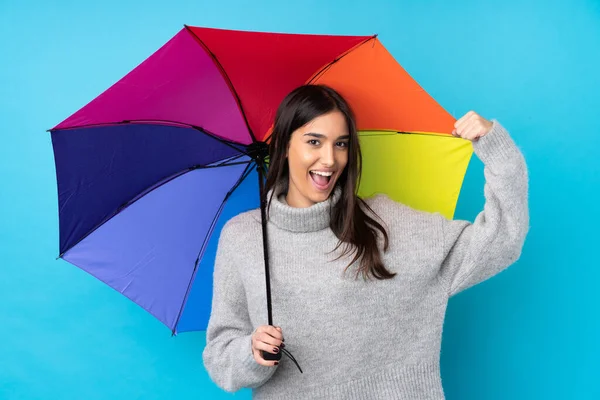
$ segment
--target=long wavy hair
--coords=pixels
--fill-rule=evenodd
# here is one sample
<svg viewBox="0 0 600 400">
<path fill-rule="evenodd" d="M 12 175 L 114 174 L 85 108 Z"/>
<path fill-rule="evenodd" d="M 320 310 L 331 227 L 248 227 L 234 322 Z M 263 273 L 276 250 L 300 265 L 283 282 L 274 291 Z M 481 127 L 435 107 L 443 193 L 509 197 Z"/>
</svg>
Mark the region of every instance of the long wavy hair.
<svg viewBox="0 0 600 400">
<path fill-rule="evenodd" d="M 276 186 L 283 185 L 287 191 L 289 180 L 289 166 L 286 153 L 293 132 L 321 115 L 337 110 L 344 115 L 349 132 L 348 157 L 347 165 L 336 183 L 341 189 L 341 198 L 331 209 L 330 227 L 339 241 L 334 251 L 344 244 L 344 250 L 338 258 L 354 254 L 346 269 L 356 262 L 360 263 L 356 275 L 362 273 L 366 280 L 370 275 L 378 279 L 391 279 L 396 275 L 385 268 L 378 245 L 378 233 L 383 239 L 383 252 L 387 251 L 389 244 L 388 234 L 382 224 L 366 213 L 365 209 L 378 218 L 374 211 L 357 194 L 362 168 L 362 157 L 354 114 L 346 100 L 332 88 L 325 85 L 313 85 L 309 84 L 298 87 L 287 95 L 278 108 L 269 144 L 269 167 L 264 191 L 267 193 Z M 270 204 L 275 191 L 268 200 Z"/>
</svg>

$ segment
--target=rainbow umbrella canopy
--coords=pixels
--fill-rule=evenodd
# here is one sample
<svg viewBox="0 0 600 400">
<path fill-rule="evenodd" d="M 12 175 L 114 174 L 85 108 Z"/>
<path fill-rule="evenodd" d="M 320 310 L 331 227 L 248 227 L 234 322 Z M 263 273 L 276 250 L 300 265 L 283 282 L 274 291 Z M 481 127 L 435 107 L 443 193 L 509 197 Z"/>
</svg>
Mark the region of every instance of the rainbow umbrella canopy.
<svg viewBox="0 0 600 400">
<path fill-rule="evenodd" d="M 268 137 L 279 102 L 292 90 L 305 83 L 327 84 L 347 98 L 356 115 L 364 160 L 359 196 L 383 193 L 412 207 L 452 217 L 472 151 L 471 142 L 451 136 L 455 119 L 419 86 L 374 36 L 305 35 L 236 31 L 186 26 L 167 43 L 111 87 L 51 130 L 57 177 L 61 258 L 83 269 L 138 304 L 171 329 L 173 333 L 206 329 L 211 310 L 213 266 L 220 229 L 229 218 L 244 211 L 265 205 L 258 194 L 265 174 Z M 269 299 L 268 260 L 266 256 L 267 295 Z"/>
</svg>

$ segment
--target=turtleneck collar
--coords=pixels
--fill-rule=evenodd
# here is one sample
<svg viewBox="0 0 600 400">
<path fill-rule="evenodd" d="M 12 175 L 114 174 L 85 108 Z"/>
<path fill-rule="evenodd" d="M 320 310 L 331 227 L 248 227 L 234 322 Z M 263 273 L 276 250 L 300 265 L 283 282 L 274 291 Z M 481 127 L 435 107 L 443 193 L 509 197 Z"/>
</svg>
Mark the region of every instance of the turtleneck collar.
<svg viewBox="0 0 600 400">
<path fill-rule="evenodd" d="M 328 199 L 324 201 L 305 208 L 291 207 L 285 200 L 285 187 L 278 185 L 267 194 L 267 202 L 271 198 L 271 194 L 275 192 L 270 205 L 269 216 L 269 221 L 282 229 L 294 232 L 309 232 L 321 230 L 330 227 L 330 219 L 331 207 L 337 203 L 341 196 L 342 190 L 339 186 L 336 186 Z"/>
</svg>

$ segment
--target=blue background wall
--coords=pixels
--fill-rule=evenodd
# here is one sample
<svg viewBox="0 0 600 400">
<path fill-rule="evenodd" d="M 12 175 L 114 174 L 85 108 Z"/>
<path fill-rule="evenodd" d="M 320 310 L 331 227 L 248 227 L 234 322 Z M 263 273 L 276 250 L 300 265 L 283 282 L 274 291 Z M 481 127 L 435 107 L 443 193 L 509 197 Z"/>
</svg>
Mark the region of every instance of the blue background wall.
<svg viewBox="0 0 600 400">
<path fill-rule="evenodd" d="M 230 397 L 211 382 L 203 367 L 201 355 L 205 342 L 204 332 L 186 333 L 172 338 L 168 330 L 139 307 L 70 264 L 55 260 L 58 250 L 56 183 L 50 137 L 45 131 L 92 99 L 167 41 L 185 24 L 238 29 L 308 33 L 365 34 L 378 33 L 381 41 L 424 88 L 457 118 L 472 108 L 487 118 L 497 118 L 507 127 L 524 152 L 530 168 L 531 230 L 521 259 L 508 271 L 451 299 L 444 334 L 441 371 L 448 399 L 600 399 L 600 336 L 598 286 L 600 279 L 597 245 L 599 175 L 600 5 L 598 1 L 420 1 L 274 1 L 244 2 L 220 1 L 172 2 L 146 1 L 126 6 L 107 0 L 100 2 L 0 2 L 0 113 L 2 124 L 0 155 L 0 274 L 0 399 L 189 399 Z M 474 157 L 455 216 L 472 220 L 483 206 L 482 164 Z M 244 389 L 235 396 L 249 399 L 250 393 Z"/>
</svg>

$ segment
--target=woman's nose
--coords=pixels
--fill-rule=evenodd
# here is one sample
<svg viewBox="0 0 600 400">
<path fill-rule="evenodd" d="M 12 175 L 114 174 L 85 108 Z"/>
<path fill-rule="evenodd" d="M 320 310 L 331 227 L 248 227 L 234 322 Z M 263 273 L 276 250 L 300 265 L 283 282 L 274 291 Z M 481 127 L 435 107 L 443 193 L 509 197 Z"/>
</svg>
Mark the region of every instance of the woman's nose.
<svg viewBox="0 0 600 400">
<path fill-rule="evenodd" d="M 326 166 L 329 167 L 333 166 L 335 162 L 334 151 L 334 149 L 328 146 L 324 146 L 322 149 L 321 158 L 321 163 Z"/>
</svg>

